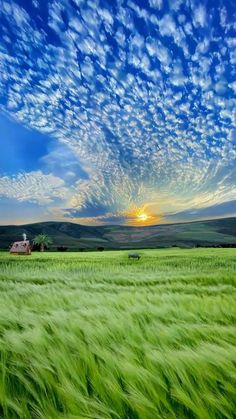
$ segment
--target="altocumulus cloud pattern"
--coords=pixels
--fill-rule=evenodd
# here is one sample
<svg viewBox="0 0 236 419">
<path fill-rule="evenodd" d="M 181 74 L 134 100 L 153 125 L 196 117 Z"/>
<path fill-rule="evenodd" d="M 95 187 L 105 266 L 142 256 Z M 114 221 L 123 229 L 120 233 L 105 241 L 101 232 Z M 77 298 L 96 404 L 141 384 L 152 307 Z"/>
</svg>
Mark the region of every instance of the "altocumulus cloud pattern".
<svg viewBox="0 0 236 419">
<path fill-rule="evenodd" d="M 231 214 L 236 201 L 236 131 L 235 126 L 236 108 L 235 93 L 236 89 L 235 72 L 236 57 L 235 18 L 235 2 L 228 0 L 220 1 L 168 0 L 0 0 L 0 112 L 11 121 L 32 130 L 32 138 L 37 131 L 45 135 L 46 141 L 53 139 L 53 145 L 38 161 L 38 166 L 26 171 L 24 165 L 15 171 L 1 173 L 0 182 L 0 196 L 5 206 L 18 202 L 22 211 L 30 205 L 37 209 L 37 216 L 42 219 L 74 219 L 86 223 L 134 223 L 136 214 L 145 211 L 152 222 L 178 220 Z"/>
</svg>

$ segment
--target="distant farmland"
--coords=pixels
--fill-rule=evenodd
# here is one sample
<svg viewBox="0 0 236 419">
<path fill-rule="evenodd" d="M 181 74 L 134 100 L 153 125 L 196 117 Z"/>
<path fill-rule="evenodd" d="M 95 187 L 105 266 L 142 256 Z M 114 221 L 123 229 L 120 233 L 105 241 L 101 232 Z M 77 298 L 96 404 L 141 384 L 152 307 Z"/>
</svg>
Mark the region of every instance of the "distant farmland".
<svg viewBox="0 0 236 419">
<path fill-rule="evenodd" d="M 56 249 L 57 246 L 65 246 L 72 250 L 79 249 L 95 249 L 99 246 L 108 249 L 137 248 L 149 248 L 179 246 L 184 247 L 193 247 L 197 245 L 206 246 L 230 244 L 228 245 L 236 245 L 236 218 L 229 218 L 215 220 L 196 222 L 177 224 L 162 225 L 143 227 L 113 226 L 106 226 L 94 227 L 65 222 L 47 222 L 17 226 L 0 226 L 0 249 L 7 249 L 10 243 L 22 237 L 24 231 L 31 240 L 38 234 L 43 233 L 48 234 L 53 240 L 53 244 L 52 248 Z"/>
<path fill-rule="evenodd" d="M 93 252 L 60 254 L 56 253 L 34 254 L 30 256 L 11 256 L 4 252 L 0 253 L 0 356 L 0 416 L 6 419 L 24 418 L 63 419 L 77 418 L 172 419 L 198 418 L 205 419 L 234 418 L 236 410 L 236 304 L 236 261 L 234 249 L 169 249 L 165 250 L 141 250 L 141 260 L 128 260 L 128 251 Z"/>
</svg>

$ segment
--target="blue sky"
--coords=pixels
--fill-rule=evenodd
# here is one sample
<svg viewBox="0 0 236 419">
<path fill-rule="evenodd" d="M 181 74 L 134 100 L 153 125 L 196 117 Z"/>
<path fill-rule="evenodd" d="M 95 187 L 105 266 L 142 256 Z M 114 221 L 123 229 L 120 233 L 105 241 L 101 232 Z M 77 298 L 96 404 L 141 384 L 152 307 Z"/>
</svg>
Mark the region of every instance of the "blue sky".
<svg viewBox="0 0 236 419">
<path fill-rule="evenodd" d="M 236 9 L 235 0 L 85 0 L 0 0 L 0 224 L 32 222 L 46 220 L 65 220 L 88 224 L 149 224 L 192 220 L 236 215 L 236 80 L 235 76 L 236 52 L 235 21 Z"/>
</svg>

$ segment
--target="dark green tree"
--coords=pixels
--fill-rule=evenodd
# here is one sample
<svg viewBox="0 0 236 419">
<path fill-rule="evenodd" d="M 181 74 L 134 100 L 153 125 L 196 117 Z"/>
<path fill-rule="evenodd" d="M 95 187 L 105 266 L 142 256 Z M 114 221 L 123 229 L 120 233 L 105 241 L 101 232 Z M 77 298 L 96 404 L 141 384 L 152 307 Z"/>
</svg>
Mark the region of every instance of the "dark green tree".
<svg viewBox="0 0 236 419">
<path fill-rule="evenodd" d="M 40 251 L 43 252 L 46 246 L 50 245 L 52 242 L 51 238 L 47 235 L 42 233 L 38 235 L 33 239 L 33 243 L 40 246 Z"/>
</svg>

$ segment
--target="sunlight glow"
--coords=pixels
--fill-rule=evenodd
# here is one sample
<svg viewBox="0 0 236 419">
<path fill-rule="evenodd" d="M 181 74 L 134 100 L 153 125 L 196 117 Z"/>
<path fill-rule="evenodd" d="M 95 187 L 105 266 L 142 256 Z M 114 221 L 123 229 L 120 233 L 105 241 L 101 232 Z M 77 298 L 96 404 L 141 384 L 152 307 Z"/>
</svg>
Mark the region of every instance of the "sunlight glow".
<svg viewBox="0 0 236 419">
<path fill-rule="evenodd" d="M 141 221 L 146 221 L 149 217 L 147 214 L 143 213 L 138 215 L 137 216 L 138 220 Z"/>
<path fill-rule="evenodd" d="M 126 218 L 126 224 L 136 226 L 141 226 L 154 225 L 160 223 L 161 217 L 161 216 L 156 214 L 151 211 L 147 203 L 141 207 L 134 206 L 124 213 L 124 215 Z"/>
</svg>

